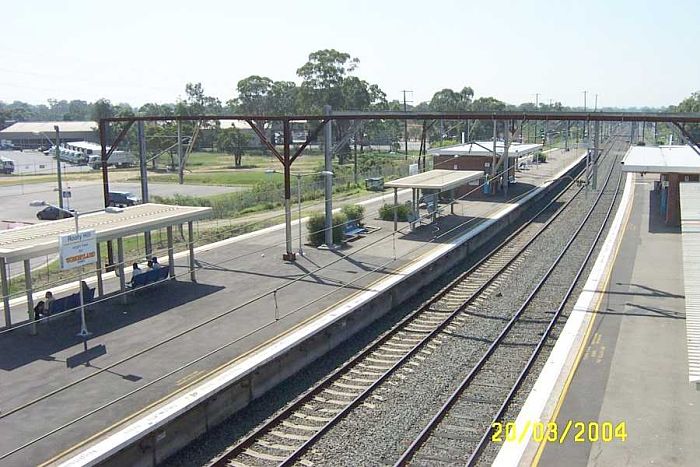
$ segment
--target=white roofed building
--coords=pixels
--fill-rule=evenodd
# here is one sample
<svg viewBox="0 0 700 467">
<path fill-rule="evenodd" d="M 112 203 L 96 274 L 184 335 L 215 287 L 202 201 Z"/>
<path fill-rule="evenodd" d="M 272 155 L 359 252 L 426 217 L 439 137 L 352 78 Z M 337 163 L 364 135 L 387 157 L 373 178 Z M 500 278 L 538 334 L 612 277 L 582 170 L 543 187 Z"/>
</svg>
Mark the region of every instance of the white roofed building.
<svg viewBox="0 0 700 467">
<path fill-rule="evenodd" d="M 10 140 L 16 146 L 26 149 L 34 149 L 48 144 L 47 138 L 53 142 L 55 138 L 55 126 L 59 126 L 59 135 L 61 142 L 82 141 L 99 142 L 98 127 L 98 123 L 93 121 L 50 121 L 48 122 L 17 122 L 6 128 L 0 132 L 0 139 L 5 140 Z"/>
<path fill-rule="evenodd" d="M 671 146 L 632 146 L 628 151 L 622 161 L 622 171 L 644 174 L 658 174 L 653 193 L 658 197 L 658 207 L 664 216 L 667 225 L 680 225 L 680 199 L 679 182 L 698 182 L 700 178 L 700 155 L 693 147 L 686 145 L 673 145 Z"/>
</svg>

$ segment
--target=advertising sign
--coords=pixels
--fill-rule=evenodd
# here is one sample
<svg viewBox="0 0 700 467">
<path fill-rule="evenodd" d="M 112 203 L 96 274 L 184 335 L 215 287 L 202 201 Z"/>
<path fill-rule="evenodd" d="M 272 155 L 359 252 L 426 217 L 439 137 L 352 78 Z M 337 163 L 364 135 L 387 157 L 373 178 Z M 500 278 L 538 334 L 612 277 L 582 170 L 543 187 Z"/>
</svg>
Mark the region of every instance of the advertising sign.
<svg viewBox="0 0 700 467">
<path fill-rule="evenodd" d="M 73 269 L 84 265 L 96 263 L 97 259 L 96 252 L 96 234 L 94 230 L 88 230 L 59 236 L 59 249 L 60 265 L 61 269 Z"/>
</svg>

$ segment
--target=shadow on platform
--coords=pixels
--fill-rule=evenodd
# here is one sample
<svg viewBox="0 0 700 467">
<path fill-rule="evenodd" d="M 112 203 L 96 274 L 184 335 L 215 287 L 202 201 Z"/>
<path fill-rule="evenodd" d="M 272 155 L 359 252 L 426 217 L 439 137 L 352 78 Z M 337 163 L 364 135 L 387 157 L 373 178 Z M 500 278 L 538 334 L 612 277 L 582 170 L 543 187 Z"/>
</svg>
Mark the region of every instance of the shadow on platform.
<svg viewBox="0 0 700 467">
<path fill-rule="evenodd" d="M 87 327 L 91 333 L 88 348 L 98 344 L 94 341 L 101 336 L 131 325 L 222 290 L 225 287 L 194 283 L 188 281 L 164 283 L 147 292 L 143 291 L 129 296 L 129 304 L 123 305 L 118 298 L 86 306 Z M 83 343 L 83 339 L 76 335 L 80 328 L 80 313 L 76 310 L 68 316 L 37 324 L 38 335 L 34 336 L 29 335 L 29 328 L 25 327 L 0 337 L 0 369 L 10 371 L 37 360 L 58 361 L 52 354 Z M 175 286 L 178 293 L 173 293 Z"/>
</svg>

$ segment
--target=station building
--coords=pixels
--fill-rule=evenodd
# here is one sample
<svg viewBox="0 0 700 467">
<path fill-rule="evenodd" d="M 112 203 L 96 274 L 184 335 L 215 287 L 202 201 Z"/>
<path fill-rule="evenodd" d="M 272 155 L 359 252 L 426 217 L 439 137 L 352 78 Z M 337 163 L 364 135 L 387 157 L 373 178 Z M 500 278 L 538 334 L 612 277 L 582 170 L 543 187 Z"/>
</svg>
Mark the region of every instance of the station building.
<svg viewBox="0 0 700 467">
<path fill-rule="evenodd" d="M 490 174 L 492 165 L 494 160 L 493 141 L 478 141 L 469 143 L 432 149 L 427 152 L 433 156 L 433 168 L 438 169 L 453 170 L 482 171 L 486 174 Z M 520 163 L 533 161 L 536 153 L 541 150 L 542 145 L 536 144 L 511 143 L 508 147 L 508 179 L 512 181 L 515 179 L 515 173 Z M 488 185 L 484 185 L 484 193 L 499 191 L 500 186 L 496 180 Z M 496 141 L 496 156 L 499 160 L 504 154 L 504 141 Z M 461 196 L 469 190 L 469 186 L 456 189 L 456 195 Z M 486 182 L 482 179 L 478 184 Z"/>
<path fill-rule="evenodd" d="M 686 145 L 671 145 L 667 146 L 632 146 L 628 151 L 622 161 L 624 172 L 630 172 L 639 173 L 643 176 L 647 174 L 659 177 L 655 182 L 653 194 L 658 197 L 659 207 L 667 225 L 679 226 L 681 221 L 680 216 L 680 191 L 679 184 L 683 182 L 698 182 L 700 178 L 700 155 L 693 147 Z"/>
</svg>

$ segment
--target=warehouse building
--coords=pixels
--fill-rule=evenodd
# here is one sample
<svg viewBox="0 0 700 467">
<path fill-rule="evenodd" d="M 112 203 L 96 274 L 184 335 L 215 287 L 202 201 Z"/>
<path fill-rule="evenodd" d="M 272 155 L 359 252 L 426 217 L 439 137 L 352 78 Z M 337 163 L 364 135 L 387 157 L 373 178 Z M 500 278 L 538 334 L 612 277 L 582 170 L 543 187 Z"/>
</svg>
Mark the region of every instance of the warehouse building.
<svg viewBox="0 0 700 467">
<path fill-rule="evenodd" d="M 10 140 L 14 146 L 24 149 L 36 149 L 40 147 L 46 147 L 50 142 L 54 143 L 56 134 L 55 127 L 58 126 L 59 130 L 59 135 L 61 142 L 87 141 L 96 143 L 99 141 L 98 128 L 98 123 L 93 121 L 55 121 L 51 122 L 17 122 L 6 128 L 0 132 L 0 140 Z"/>
</svg>

